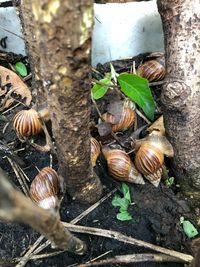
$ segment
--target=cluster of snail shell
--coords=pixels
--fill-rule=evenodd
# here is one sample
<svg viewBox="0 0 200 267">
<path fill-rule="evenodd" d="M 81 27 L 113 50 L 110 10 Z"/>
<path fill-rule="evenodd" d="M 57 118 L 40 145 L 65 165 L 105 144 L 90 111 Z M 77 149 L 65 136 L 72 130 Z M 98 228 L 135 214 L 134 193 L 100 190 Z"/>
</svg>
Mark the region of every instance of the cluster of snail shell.
<svg viewBox="0 0 200 267">
<path fill-rule="evenodd" d="M 144 184 L 144 177 L 152 183 L 156 188 L 159 184 L 163 173 L 164 156 L 173 157 L 174 152 L 172 146 L 167 139 L 160 131 L 154 131 L 143 139 L 137 140 L 134 148 L 135 150 L 135 157 L 133 162 L 129 155 L 124 151 L 120 149 L 111 149 L 107 147 L 102 147 L 102 152 L 104 156 L 107 161 L 108 169 L 109 173 L 116 179 L 120 181 L 125 181 L 138 184 Z M 121 118 L 119 122 L 115 124 L 114 122 L 115 120 L 114 115 L 107 113 L 103 114 L 103 118 L 106 122 L 110 123 L 113 131 L 121 131 L 130 127 L 134 124 L 135 118 L 135 111 L 128 107 L 122 108 L 122 113 Z M 96 139 L 92 138 L 91 141 L 91 154 L 92 164 L 94 167 L 97 158 L 101 152 L 101 147 Z"/>
<path fill-rule="evenodd" d="M 162 176 L 164 160 L 164 156 L 173 157 L 174 152 L 172 147 L 166 137 L 161 135 L 157 132 L 152 132 L 149 136 L 141 140 L 138 140 L 134 162 L 133 162 L 128 154 L 124 150 L 118 149 L 111 149 L 106 146 L 102 148 L 102 152 L 104 156 L 107 161 L 108 171 L 112 177 L 120 181 L 128 182 L 132 183 L 141 184 L 145 183 L 143 176 L 156 187 L 159 185 Z M 92 157 L 93 161 L 99 156 L 101 147 L 97 146 L 97 140 L 92 142 Z M 95 148 L 94 144 L 95 142 Z"/>
</svg>

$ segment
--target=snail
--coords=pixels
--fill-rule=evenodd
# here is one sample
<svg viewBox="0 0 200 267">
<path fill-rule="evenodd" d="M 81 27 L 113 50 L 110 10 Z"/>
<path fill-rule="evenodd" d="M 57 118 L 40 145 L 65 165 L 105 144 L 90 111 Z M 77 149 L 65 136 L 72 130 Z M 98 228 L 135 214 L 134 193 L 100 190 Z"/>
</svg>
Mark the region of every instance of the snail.
<svg viewBox="0 0 200 267">
<path fill-rule="evenodd" d="M 169 142 L 166 137 L 161 135 L 160 132 L 153 131 L 148 137 L 143 139 L 144 140 L 139 140 L 140 146 L 136 154 L 135 159 L 135 165 L 139 172 L 143 174 L 147 180 L 148 179 L 156 188 L 159 184 L 161 179 L 163 169 L 164 159 L 164 155 L 165 155 L 172 158 L 174 153 L 173 148 Z"/>
<path fill-rule="evenodd" d="M 103 153 L 107 161 L 108 169 L 109 173 L 115 178 L 120 181 L 124 181 L 139 184 L 144 184 L 144 181 L 142 176 L 137 170 L 134 165 L 129 156 L 125 151 L 118 149 L 109 149 L 106 147 L 107 148 L 103 148 Z"/>
<path fill-rule="evenodd" d="M 59 191 L 60 187 L 60 180 L 58 175 L 56 171 L 53 169 L 49 167 L 45 167 L 38 173 L 32 182 L 30 188 L 30 196 L 33 201 L 39 206 L 45 209 L 49 209 L 54 208 L 58 205 L 58 200 L 57 195 Z"/>
<path fill-rule="evenodd" d="M 137 74 L 142 77 L 147 79 L 149 82 L 162 80 L 165 76 L 166 72 L 164 61 L 164 59 L 165 58 L 161 57 L 155 60 L 150 60 L 145 62 L 139 66 L 137 70 Z"/>
<path fill-rule="evenodd" d="M 111 127 L 113 132 L 117 132 L 123 130 L 124 130 L 131 127 L 135 121 L 136 118 L 135 111 L 128 107 L 124 107 L 122 111 L 121 117 L 119 121 L 119 122 L 116 123 L 116 121 L 115 116 L 108 112 L 103 114 L 102 117 L 103 120 L 111 124 Z"/>
<path fill-rule="evenodd" d="M 99 143 L 95 138 L 91 137 L 91 157 L 92 167 L 95 167 L 96 165 L 96 161 L 101 152 L 100 145 Z"/>
<path fill-rule="evenodd" d="M 40 132 L 42 131 L 42 123 L 36 110 L 32 109 L 28 109 L 30 110 L 22 110 L 16 113 L 16 114 L 13 119 L 13 127 L 19 137 L 20 138 L 24 140 L 25 139 L 32 136 L 36 135 Z"/>
</svg>

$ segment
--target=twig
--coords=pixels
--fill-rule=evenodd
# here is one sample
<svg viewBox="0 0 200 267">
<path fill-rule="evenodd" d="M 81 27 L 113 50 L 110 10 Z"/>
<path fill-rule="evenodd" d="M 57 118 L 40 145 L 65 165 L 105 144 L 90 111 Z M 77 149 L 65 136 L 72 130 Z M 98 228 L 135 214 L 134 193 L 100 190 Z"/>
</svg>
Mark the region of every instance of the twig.
<svg viewBox="0 0 200 267">
<path fill-rule="evenodd" d="M 151 124 L 151 122 L 145 117 L 147 116 L 145 116 L 137 109 L 135 110 L 138 115 L 146 122 L 148 123 L 146 124 Z"/>
<path fill-rule="evenodd" d="M 42 122 L 42 125 L 45 136 L 45 145 L 42 146 L 35 143 L 29 141 L 29 144 L 35 148 L 37 150 L 41 152 L 47 152 L 51 151 L 52 153 L 56 154 L 56 153 L 53 143 L 51 139 L 51 137 L 44 122 Z"/>
<path fill-rule="evenodd" d="M 155 82 L 151 82 L 150 81 L 149 86 L 155 86 L 162 85 L 166 83 L 166 81 L 159 81 Z"/>
<path fill-rule="evenodd" d="M 20 259 L 20 262 L 14 267 L 20 267 L 25 266 L 25 265 L 29 259 L 30 254 L 31 254 L 42 241 L 44 237 L 42 236 L 40 236 L 37 240 L 31 247 L 23 257 L 23 258 Z"/>
<path fill-rule="evenodd" d="M 15 174 L 24 193 L 27 196 L 29 196 L 29 188 L 23 176 L 23 174 L 22 176 L 18 168 L 18 167 L 15 162 L 14 162 L 9 158 L 7 157 L 8 160 L 11 166 L 12 167 Z"/>
<path fill-rule="evenodd" d="M 61 249 L 66 250 L 82 255 L 85 251 L 86 248 L 84 243 L 69 232 L 63 225 L 60 220 L 58 213 L 52 211 L 48 211 L 39 207 L 17 190 L 9 183 L 9 179 L 2 169 L 0 167 L 0 220 L 9 221 L 16 221 L 21 222 L 27 224 L 50 240 L 53 245 Z"/>
<path fill-rule="evenodd" d="M 116 256 L 112 258 L 109 258 L 104 260 L 93 262 L 82 264 L 76 265 L 76 267 L 85 267 L 98 266 L 110 264 L 117 264 L 121 263 L 126 264 L 144 262 L 183 262 L 182 260 L 169 256 L 162 254 L 132 254 L 130 255 L 124 255 Z"/>
<path fill-rule="evenodd" d="M 23 40 L 25 40 L 23 37 L 5 28 L 1 26 L 0 27 L 0 28 L 9 33 L 14 35 L 19 38 Z"/>
<path fill-rule="evenodd" d="M 89 234 L 93 235 L 102 236 L 107 238 L 111 238 L 122 242 L 127 243 L 141 247 L 143 247 L 148 248 L 161 253 L 168 255 L 172 257 L 175 257 L 184 262 L 188 263 L 192 261 L 193 257 L 190 255 L 182 253 L 172 250 L 168 249 L 155 245 L 151 244 L 147 242 L 130 237 L 120 233 L 120 232 L 109 230 L 102 229 L 90 227 L 76 225 L 76 226 L 69 223 L 63 222 L 63 225 L 68 229 L 73 232 Z"/>
<path fill-rule="evenodd" d="M 113 190 L 103 197 L 97 202 L 91 206 L 86 210 L 71 221 L 71 224 L 75 224 L 80 221 L 80 220 L 86 216 L 96 208 L 113 194 L 117 191 L 117 189 L 113 189 Z M 25 265 L 30 259 L 34 259 L 35 255 L 40 252 L 50 244 L 47 240 L 44 244 L 43 244 L 36 249 L 38 250 L 33 251 L 34 252 L 29 253 L 30 249 L 32 251 L 32 247 L 33 245 L 34 247 L 38 240 L 38 239 L 36 241 L 26 253 L 20 260 L 21 263 L 23 260 L 23 264 L 20 265 L 20 267 L 26 266 Z M 62 253 L 65 251 L 57 251 L 57 253 Z M 43 240 L 44 238 L 45 237 L 40 237 L 39 239 Z M 51 255 L 52 254 L 48 255 L 51 256 Z M 28 257 L 27 255 L 28 253 Z M 25 257 L 25 261 L 24 259 Z"/>
</svg>

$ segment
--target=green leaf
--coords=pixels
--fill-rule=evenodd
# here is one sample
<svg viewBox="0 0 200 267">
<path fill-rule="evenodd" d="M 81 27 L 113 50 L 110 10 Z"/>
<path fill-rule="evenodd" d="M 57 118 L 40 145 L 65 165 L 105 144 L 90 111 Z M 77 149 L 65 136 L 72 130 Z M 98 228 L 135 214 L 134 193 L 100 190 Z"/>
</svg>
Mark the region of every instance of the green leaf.
<svg viewBox="0 0 200 267">
<path fill-rule="evenodd" d="M 92 88 L 92 97 L 96 100 L 97 100 L 103 97 L 106 93 L 108 89 L 111 82 L 111 78 L 109 74 L 109 77 L 107 77 L 98 81 L 100 82 L 95 84 L 94 85 Z"/>
<path fill-rule="evenodd" d="M 126 211 L 122 212 L 121 212 L 117 214 L 117 219 L 123 221 L 132 220 L 132 216 Z"/>
<path fill-rule="evenodd" d="M 189 220 L 185 220 L 184 217 L 181 217 L 180 219 L 180 223 L 182 224 L 184 232 L 187 236 L 187 237 L 192 238 L 196 236 L 197 234 L 198 236 L 198 232 L 197 230 L 194 226 Z"/>
<path fill-rule="evenodd" d="M 117 207 L 117 206 L 124 210 L 127 210 L 129 205 L 129 200 L 128 200 L 124 198 L 120 198 L 119 196 L 115 196 L 112 201 L 112 205 L 115 207 Z"/>
<path fill-rule="evenodd" d="M 127 184 L 123 183 L 122 184 L 122 191 L 124 195 L 124 198 L 128 200 L 130 203 L 131 201 L 131 200 L 129 188 Z"/>
<path fill-rule="evenodd" d="M 165 182 L 166 186 L 172 186 L 174 183 L 174 177 L 169 177 Z"/>
<path fill-rule="evenodd" d="M 123 73 L 119 75 L 118 80 L 119 83 L 121 87 L 122 92 L 141 107 L 144 112 L 149 119 L 153 120 L 154 118 L 155 107 L 155 103 L 149 87 L 149 84 L 147 80 L 134 74 Z"/>
<path fill-rule="evenodd" d="M 25 67 L 24 63 L 20 62 L 17 62 L 14 66 L 15 70 L 23 77 L 27 76 L 28 74 L 26 66 Z"/>
</svg>

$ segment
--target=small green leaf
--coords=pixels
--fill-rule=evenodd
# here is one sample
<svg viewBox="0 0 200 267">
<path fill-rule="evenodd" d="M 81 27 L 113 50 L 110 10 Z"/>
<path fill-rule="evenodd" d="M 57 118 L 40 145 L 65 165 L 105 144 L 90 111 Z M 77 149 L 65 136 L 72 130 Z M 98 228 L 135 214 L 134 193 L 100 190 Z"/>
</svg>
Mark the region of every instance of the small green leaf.
<svg viewBox="0 0 200 267">
<path fill-rule="evenodd" d="M 169 177 L 165 182 L 166 186 L 170 186 L 169 187 L 173 185 L 174 183 L 174 177 Z"/>
<path fill-rule="evenodd" d="M 14 66 L 15 70 L 23 77 L 27 76 L 28 74 L 26 66 L 25 67 L 24 63 L 20 62 L 17 62 Z"/>
<path fill-rule="evenodd" d="M 121 212 L 117 214 L 117 219 L 123 221 L 132 220 L 132 216 L 126 211 L 122 212 Z"/>
<path fill-rule="evenodd" d="M 106 93 L 108 89 L 111 82 L 111 78 L 109 75 L 109 77 L 99 80 L 99 83 L 94 84 L 94 86 L 92 88 L 92 97 L 96 100 L 97 100 L 103 97 Z"/>
<path fill-rule="evenodd" d="M 184 232 L 187 236 L 187 237 L 192 238 L 196 236 L 197 234 L 198 236 L 198 232 L 197 230 L 194 226 L 189 220 L 185 220 L 184 217 L 181 217 L 180 219 L 180 223 L 182 224 Z"/>
<path fill-rule="evenodd" d="M 130 203 L 131 201 L 131 200 L 129 188 L 127 184 L 123 183 L 122 184 L 122 191 L 124 195 L 124 198 L 128 200 Z"/>
<path fill-rule="evenodd" d="M 144 112 L 149 119 L 153 120 L 154 118 L 155 107 L 155 103 L 149 87 L 149 84 L 147 80 L 134 74 L 123 73 L 118 76 L 118 81 L 121 87 L 122 92 L 141 107 Z"/>
<path fill-rule="evenodd" d="M 115 207 L 119 207 L 118 206 L 120 207 L 121 205 L 119 199 L 121 199 L 119 195 L 115 195 L 112 201 L 112 205 Z"/>
<path fill-rule="evenodd" d="M 116 207 L 118 206 L 124 210 L 127 210 L 129 205 L 129 200 L 128 200 L 124 198 L 122 198 L 115 196 L 112 201 L 112 205 L 115 207 Z"/>
</svg>

